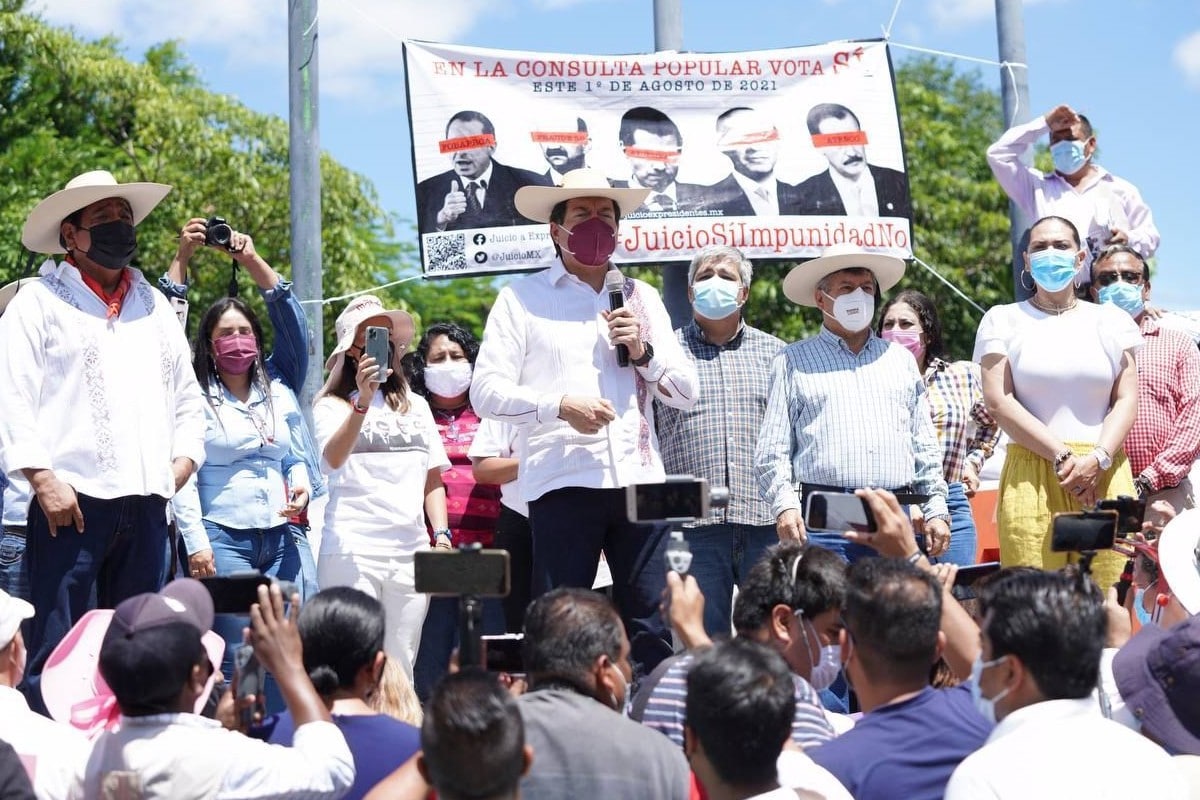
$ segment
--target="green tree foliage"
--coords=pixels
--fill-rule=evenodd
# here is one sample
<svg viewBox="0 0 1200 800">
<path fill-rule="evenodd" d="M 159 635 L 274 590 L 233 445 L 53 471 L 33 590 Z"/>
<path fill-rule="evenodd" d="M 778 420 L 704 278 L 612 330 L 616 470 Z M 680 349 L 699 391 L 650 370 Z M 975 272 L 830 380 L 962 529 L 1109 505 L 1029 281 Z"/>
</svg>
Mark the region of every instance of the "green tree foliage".
<svg viewBox="0 0 1200 800">
<path fill-rule="evenodd" d="M 123 58 L 114 40 L 89 42 L 19 10 L 16 0 L 0 0 L 0 210 L 0 284 L 23 275 L 26 257 L 19 244 L 23 220 L 39 199 L 62 187 L 70 177 L 92 169 L 107 169 L 123 181 L 154 181 L 173 185 L 173 191 L 139 228 L 139 265 L 152 280 L 164 271 L 176 249 L 178 231 L 190 217 L 217 214 L 253 236 L 259 252 L 284 275 L 291 275 L 288 176 L 288 128 L 285 120 L 253 112 L 233 98 L 206 91 L 175 42 L 156 46 L 137 64 Z M 324 295 L 339 295 L 388 279 L 408 260 L 414 248 L 395 242 L 393 220 L 382 210 L 370 181 L 321 155 Z M 231 261 L 212 250 L 202 250 L 191 260 L 192 308 L 202 309 L 226 292 Z M 263 309 L 248 277 L 241 276 L 241 294 Z M 332 340 L 332 319 L 341 306 L 333 306 L 326 312 L 326 341 Z"/>
</svg>

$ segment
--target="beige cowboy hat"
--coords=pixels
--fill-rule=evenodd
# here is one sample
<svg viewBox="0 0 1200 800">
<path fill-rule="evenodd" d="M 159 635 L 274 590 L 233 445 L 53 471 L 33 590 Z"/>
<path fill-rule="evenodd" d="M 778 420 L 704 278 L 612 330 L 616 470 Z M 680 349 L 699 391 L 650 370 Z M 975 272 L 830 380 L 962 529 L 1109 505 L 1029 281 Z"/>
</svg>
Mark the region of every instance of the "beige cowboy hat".
<svg viewBox="0 0 1200 800">
<path fill-rule="evenodd" d="M 638 208 L 650 194 L 650 190 L 641 188 L 614 188 L 600 171 L 589 168 L 580 168 L 566 173 L 562 179 L 562 185 L 553 187 L 530 185 L 520 188 L 515 195 L 515 207 L 525 217 L 540 222 L 549 222 L 551 212 L 557 204 L 573 198 L 594 197 L 608 198 L 616 202 L 623 214 Z"/>
<path fill-rule="evenodd" d="M 373 317 L 384 316 L 392 322 L 390 337 L 394 347 L 394 358 L 398 364 L 400 356 L 405 352 L 414 335 L 415 325 L 413 318 L 408 312 L 401 310 L 386 310 L 378 297 L 368 294 L 354 298 L 338 316 L 335 323 L 336 345 L 326 361 L 326 370 L 333 370 L 344 354 L 353 344 L 357 330 L 362 323 Z"/>
<path fill-rule="evenodd" d="M 905 271 L 905 261 L 897 257 L 868 251 L 857 245 L 849 244 L 835 244 L 826 248 L 822 256 L 800 264 L 793 268 L 784 279 L 782 286 L 785 296 L 794 303 L 816 308 L 815 295 L 817 284 L 827 276 L 844 269 L 863 268 L 870 270 L 879 284 L 881 293 L 888 291 L 900 281 Z"/>
<path fill-rule="evenodd" d="M 41 279 L 37 277 L 30 277 L 28 278 L 22 278 L 7 284 L 0 288 L 0 315 L 3 315 L 9 304 L 15 297 L 18 292 L 21 288 Z"/>
<path fill-rule="evenodd" d="M 27 217 L 22 233 L 22 244 L 32 252 L 46 254 L 67 252 L 60 242 L 60 229 L 62 221 L 73 213 L 93 203 L 112 197 L 124 198 L 131 206 L 135 225 L 140 223 L 164 198 L 173 187 L 164 184 L 144 182 L 121 184 L 109 172 L 102 169 L 84 173 L 70 180 L 65 188 L 42 200 Z"/>
</svg>

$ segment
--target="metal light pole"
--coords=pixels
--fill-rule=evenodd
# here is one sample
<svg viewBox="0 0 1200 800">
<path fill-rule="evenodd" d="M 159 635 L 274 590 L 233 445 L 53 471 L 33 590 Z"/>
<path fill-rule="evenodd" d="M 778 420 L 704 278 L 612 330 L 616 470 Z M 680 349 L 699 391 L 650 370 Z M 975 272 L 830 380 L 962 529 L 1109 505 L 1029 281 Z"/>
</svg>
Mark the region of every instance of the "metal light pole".
<svg viewBox="0 0 1200 800">
<path fill-rule="evenodd" d="M 688 297 L 687 264 L 674 262 L 662 265 L 663 289 L 663 299 L 665 307 L 670 317 L 673 328 L 679 328 L 687 324 L 692 318 L 692 311 Z M 654 21 L 655 47 L 656 51 L 682 50 L 682 21 L 681 0 L 654 0 Z"/>
<path fill-rule="evenodd" d="M 995 0 L 999 57 L 1001 61 L 1010 64 L 1027 64 L 1021 0 Z M 1008 68 L 1001 66 L 1001 91 L 1003 111 L 1006 129 L 1029 121 L 1033 116 L 1030 104 L 1028 85 L 1028 70 L 1025 66 Z M 1025 235 L 1034 221 L 1014 202 L 1010 200 L 1009 209 L 1013 253 L 1012 270 L 1015 297 L 1019 300 L 1028 298 L 1033 293 L 1022 286 L 1021 275 L 1024 268 L 1022 253 Z M 1027 153 L 1021 159 L 1029 164 L 1031 156 Z"/>
<path fill-rule="evenodd" d="M 318 300 L 322 298 L 321 193 L 318 109 L 318 0 L 289 0 L 288 11 L 290 228 L 291 260 L 295 294 L 301 300 Z M 301 405 L 311 425 L 312 402 L 321 385 L 324 359 L 322 309 L 321 303 L 306 303 L 304 307 L 310 332 L 308 369 L 303 386 Z"/>
</svg>

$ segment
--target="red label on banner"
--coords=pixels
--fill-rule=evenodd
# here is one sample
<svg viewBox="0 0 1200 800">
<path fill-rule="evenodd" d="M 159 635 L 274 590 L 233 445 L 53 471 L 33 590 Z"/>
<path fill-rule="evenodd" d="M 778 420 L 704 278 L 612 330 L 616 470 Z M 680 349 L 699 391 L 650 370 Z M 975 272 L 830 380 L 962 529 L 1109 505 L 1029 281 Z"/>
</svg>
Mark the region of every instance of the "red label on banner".
<svg viewBox="0 0 1200 800">
<path fill-rule="evenodd" d="M 558 143 L 565 144 L 582 145 L 587 143 L 589 135 L 586 131 L 566 131 L 562 132 L 540 131 L 534 131 L 530 134 L 533 142 L 538 143 Z"/>
<path fill-rule="evenodd" d="M 438 141 L 439 152 L 443 154 L 488 147 L 496 147 L 495 135 L 489 134 L 479 134 Z"/>
<path fill-rule="evenodd" d="M 629 147 L 625 147 L 623 151 L 628 158 L 632 158 L 650 161 L 654 161 L 673 165 L 677 163 L 680 156 L 680 152 L 676 150 L 669 151 Z"/>
<path fill-rule="evenodd" d="M 779 135 L 776 129 L 771 130 L 739 133 L 736 138 L 732 138 L 728 140 L 722 139 L 718 144 L 719 147 L 743 147 L 773 141 L 778 141 Z"/>
<path fill-rule="evenodd" d="M 848 132 L 825 134 L 812 134 L 813 147 L 836 147 L 860 145 L 866 145 L 868 141 L 866 131 L 848 131 Z"/>
</svg>

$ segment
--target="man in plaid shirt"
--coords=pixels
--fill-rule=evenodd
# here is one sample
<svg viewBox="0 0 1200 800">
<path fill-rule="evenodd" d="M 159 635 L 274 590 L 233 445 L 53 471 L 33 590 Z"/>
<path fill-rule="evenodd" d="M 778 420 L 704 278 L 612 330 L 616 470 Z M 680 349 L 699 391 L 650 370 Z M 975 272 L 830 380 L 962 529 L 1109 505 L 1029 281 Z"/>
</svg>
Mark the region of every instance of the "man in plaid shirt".
<svg viewBox="0 0 1200 800">
<path fill-rule="evenodd" d="M 1150 292 L 1149 268 L 1135 249 L 1123 244 L 1114 244 L 1101 251 L 1093 262 L 1091 291 L 1094 301 L 1112 303 L 1131 314 L 1138 324 L 1145 342 L 1135 354 L 1138 376 L 1138 406 L 1136 418 L 1124 446 L 1134 472 L 1138 493 L 1149 502 L 1165 500 L 1178 512 L 1194 507 L 1193 487 L 1187 476 L 1200 450 L 1200 352 L 1187 334 L 1163 326 L 1145 311 Z"/>
<path fill-rule="evenodd" d="M 687 474 L 707 479 L 711 486 L 727 486 L 730 491 L 729 506 L 689 526 L 685 534 L 694 558 L 688 570 L 696 579 L 705 598 L 704 625 L 709 635 L 730 633 L 732 593 L 768 547 L 779 542 L 771 510 L 758 491 L 754 470 L 754 451 L 764 413 L 772 360 L 784 344 L 779 338 L 747 325 L 742 316 L 752 277 L 752 265 L 737 248 L 713 245 L 697 253 L 689 267 L 689 294 L 694 310 L 694 320 L 675 332 L 689 359 L 695 364 L 700 383 L 699 401 L 690 409 L 672 408 L 656 401 L 656 425 L 667 474 Z"/>
</svg>

